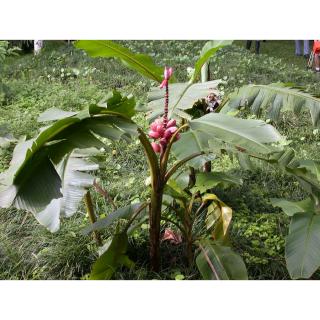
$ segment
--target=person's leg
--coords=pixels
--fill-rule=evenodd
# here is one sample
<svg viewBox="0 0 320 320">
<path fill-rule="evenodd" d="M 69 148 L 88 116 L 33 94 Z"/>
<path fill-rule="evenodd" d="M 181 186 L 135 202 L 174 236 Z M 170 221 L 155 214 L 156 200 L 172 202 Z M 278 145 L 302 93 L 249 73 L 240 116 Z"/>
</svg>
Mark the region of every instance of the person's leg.
<svg viewBox="0 0 320 320">
<path fill-rule="evenodd" d="M 315 68 L 317 72 L 320 72 L 320 60 L 318 52 L 317 54 L 315 54 L 314 58 Z"/>
<path fill-rule="evenodd" d="M 309 41 L 310 40 L 305 40 L 303 41 L 304 45 L 304 56 L 308 56 L 310 54 Z"/>
<path fill-rule="evenodd" d="M 247 40 L 246 43 L 246 49 L 249 50 L 250 50 L 252 42 L 252 40 Z"/>
<path fill-rule="evenodd" d="M 255 46 L 255 50 L 256 54 L 259 54 L 260 50 L 260 41 L 259 40 L 257 41 L 256 39 Z"/>
<path fill-rule="evenodd" d="M 295 40 L 295 54 L 296 56 L 300 56 L 301 55 L 300 40 Z"/>
</svg>

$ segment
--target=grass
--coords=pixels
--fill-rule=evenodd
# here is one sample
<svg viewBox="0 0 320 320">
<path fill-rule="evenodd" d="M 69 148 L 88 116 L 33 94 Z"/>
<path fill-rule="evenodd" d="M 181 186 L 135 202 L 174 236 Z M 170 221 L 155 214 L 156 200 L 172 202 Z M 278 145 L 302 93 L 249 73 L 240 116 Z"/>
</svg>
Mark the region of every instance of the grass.
<svg viewBox="0 0 320 320">
<path fill-rule="evenodd" d="M 110 89 L 115 88 L 127 94 L 133 93 L 141 105 L 146 102 L 148 90 L 153 84 L 111 59 L 90 58 L 80 51 L 61 42 L 53 41 L 47 43 L 39 58 L 28 54 L 6 59 L 2 72 L 2 81 L 7 91 L 0 99 L 0 124 L 5 123 L 17 138 L 23 136 L 32 137 L 40 127 L 36 120 L 41 112 L 53 106 L 66 110 L 79 110 L 94 102 L 100 101 Z M 288 279 L 284 261 L 284 240 L 289 221 L 279 210 L 272 207 L 269 201 L 270 197 L 283 197 L 300 200 L 304 194 L 295 181 L 268 167 L 258 169 L 253 172 L 243 171 L 235 164 L 224 158 L 213 164 L 217 170 L 231 169 L 245 180 L 243 186 L 228 191 L 216 190 L 217 194 L 234 209 L 234 221 L 232 225 L 232 242 L 244 258 L 251 279 Z M 79 279 L 90 271 L 90 267 L 97 255 L 94 242 L 90 236 L 82 236 L 81 231 L 88 223 L 84 208 L 80 207 L 78 212 L 74 217 L 64 220 L 58 233 L 52 234 L 38 224 L 30 214 L 12 209 L 0 209 L 0 279 Z M 227 82 L 220 88 L 226 95 L 239 86 L 252 82 L 265 84 L 278 81 L 293 82 L 303 86 L 310 92 L 319 95 L 320 85 L 316 75 L 305 69 L 306 62 L 303 58 L 294 56 L 294 41 L 268 41 L 261 44 L 261 54 L 257 56 L 244 49 L 244 41 L 237 41 L 235 45 L 219 52 L 209 65 L 214 78 L 222 78 Z M 100 160 L 102 169 L 99 174 L 100 183 L 109 193 L 118 207 L 148 197 L 145 181 L 148 176 L 142 150 L 136 140 L 128 145 L 121 143 L 110 143 L 109 147 L 114 153 L 105 153 Z M 133 270 L 120 270 L 115 274 L 114 279 L 174 279 L 177 274 L 183 274 L 186 279 L 199 279 L 198 270 L 186 268 L 183 256 L 183 247 L 162 243 L 163 254 L 162 269 L 159 274 L 149 273 L 147 263 L 148 249 L 147 236 L 149 232 L 145 224 L 130 240 L 129 256 L 137 263 Z M 181 81 L 187 81 L 187 68 L 192 66 L 205 41 L 124 41 L 125 45 L 135 51 L 151 54 L 158 64 L 174 66 L 176 77 Z M 302 158 L 317 158 L 317 150 L 320 143 L 320 135 L 311 127 L 309 116 L 305 114 L 301 117 L 285 116 L 276 125 L 280 132 L 292 141 L 292 145 Z M 111 205 L 100 194 L 94 194 L 94 203 L 97 214 L 101 216 L 112 211 Z M 11 157 L 12 148 L 1 150 L 0 172 L 7 168 Z M 134 119 L 142 126 L 148 125 L 142 113 Z M 102 235 L 105 239 L 113 230 L 105 230 Z"/>
</svg>

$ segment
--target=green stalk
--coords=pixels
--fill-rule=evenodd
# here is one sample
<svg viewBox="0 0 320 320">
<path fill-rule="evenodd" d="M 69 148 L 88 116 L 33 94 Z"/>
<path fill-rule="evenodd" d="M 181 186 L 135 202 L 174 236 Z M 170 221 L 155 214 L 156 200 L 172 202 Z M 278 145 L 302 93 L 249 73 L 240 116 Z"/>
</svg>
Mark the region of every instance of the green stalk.
<svg viewBox="0 0 320 320">
<path fill-rule="evenodd" d="M 164 183 L 168 183 L 167 182 L 170 178 L 176 171 L 178 169 L 187 162 L 192 159 L 205 153 L 206 152 L 197 152 L 199 153 L 195 153 L 183 159 L 171 167 L 171 169 L 169 169 L 165 175 L 164 179 Z"/>
<path fill-rule="evenodd" d="M 150 226 L 149 232 L 150 238 L 150 256 L 151 270 L 158 273 L 160 266 L 160 231 L 161 211 L 163 195 L 163 188 L 160 183 L 155 189 L 152 189 L 151 198 L 151 203 L 150 218 L 149 222 Z"/>
<path fill-rule="evenodd" d="M 191 267 L 193 263 L 193 258 L 194 258 L 193 254 L 193 250 L 192 246 L 193 242 L 192 231 L 192 226 L 191 211 L 188 209 L 190 208 L 185 208 L 184 228 L 186 231 L 186 254 L 188 262 L 189 267 Z"/>
<path fill-rule="evenodd" d="M 147 137 L 141 128 L 138 128 L 139 135 L 139 139 L 145 151 L 147 158 L 149 169 L 150 171 L 152 188 L 154 188 L 158 183 L 158 181 L 160 177 L 160 168 L 158 163 L 158 159 L 154 151 L 153 150 L 151 145 Z"/>
<path fill-rule="evenodd" d="M 163 193 L 164 185 L 163 178 L 161 175 L 158 159 L 147 137 L 143 131 L 139 127 L 138 132 L 140 133 L 139 138 L 144 148 L 148 161 L 151 177 L 151 184 L 152 188 L 151 195 L 151 199 L 149 217 L 150 217 L 149 222 L 150 227 L 149 231 L 150 241 L 150 262 L 152 271 L 158 272 L 160 265 L 160 230 L 161 212 Z"/>
<path fill-rule="evenodd" d="M 88 216 L 91 223 L 93 224 L 97 221 L 96 216 L 94 212 L 94 209 L 91 196 L 90 191 L 87 191 L 87 192 L 84 199 L 87 211 Z M 100 233 L 96 230 L 92 232 L 94 233 L 93 234 L 94 238 L 98 246 L 102 246 L 102 241 Z"/>
<path fill-rule="evenodd" d="M 202 83 L 206 82 L 210 80 L 210 73 L 209 62 L 205 62 L 201 69 L 201 81 Z M 211 172 L 211 161 L 209 161 L 205 163 L 203 169 L 204 172 Z"/>
</svg>

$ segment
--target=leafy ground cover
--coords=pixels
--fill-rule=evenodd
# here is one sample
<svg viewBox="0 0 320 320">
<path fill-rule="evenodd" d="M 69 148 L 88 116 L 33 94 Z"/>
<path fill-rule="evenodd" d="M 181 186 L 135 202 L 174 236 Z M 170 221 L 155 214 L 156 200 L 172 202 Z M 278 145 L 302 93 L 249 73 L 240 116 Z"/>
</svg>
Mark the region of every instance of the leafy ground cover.
<svg viewBox="0 0 320 320">
<path fill-rule="evenodd" d="M 42 54 L 36 58 L 29 54 L 7 59 L 2 71 L 2 82 L 6 89 L 0 97 L 0 124 L 8 124 L 8 130 L 18 138 L 24 135 L 31 138 L 40 126 L 36 120 L 39 114 L 48 108 L 57 107 L 66 110 L 79 110 L 102 99 L 109 89 L 115 88 L 125 93 L 134 93 L 142 106 L 146 101 L 146 95 L 152 83 L 125 68 L 115 60 L 92 59 L 79 50 L 60 42 L 47 42 Z M 241 172 L 235 163 L 225 159 L 214 165 L 231 169 L 245 180 L 244 185 L 227 192 L 220 190 L 216 193 L 236 212 L 232 228 L 232 242 L 244 258 L 251 279 L 289 279 L 284 260 L 284 236 L 288 227 L 287 218 L 270 204 L 269 198 L 280 197 L 296 200 L 302 199 L 304 194 L 295 181 L 268 167 L 258 168 L 253 172 Z M 94 242 L 89 236 L 82 236 L 81 231 L 88 223 L 83 207 L 78 214 L 65 222 L 57 234 L 52 234 L 38 224 L 30 214 L 12 209 L 1 210 L 0 221 L 0 279 L 78 279 L 89 271 L 96 254 Z M 306 61 L 301 57 L 294 57 L 294 41 L 268 41 L 262 44 L 262 54 L 257 56 L 244 49 L 244 42 L 239 42 L 218 52 L 210 65 L 212 78 L 225 80 L 219 89 L 227 93 L 247 83 L 292 82 L 319 96 L 320 91 L 319 80 L 316 75 L 306 69 Z M 113 199 L 116 207 L 146 199 L 145 180 L 147 176 L 147 169 L 142 158 L 142 152 L 136 140 L 130 146 L 119 143 L 110 143 L 112 154 L 103 154 L 99 159 L 103 169 L 99 172 L 102 186 Z M 148 254 L 147 241 L 148 226 L 144 224 L 130 240 L 136 249 L 130 253 L 137 266 L 131 270 L 116 272 L 115 279 L 199 279 L 198 271 L 186 267 L 181 257 L 182 248 L 163 242 L 167 253 L 162 262 L 161 274 L 150 273 L 145 262 Z M 124 45 L 137 52 L 151 54 L 157 63 L 175 66 L 176 76 L 181 81 L 188 80 L 188 69 L 196 59 L 205 41 L 124 41 Z M 320 144 L 320 133 L 311 127 L 309 118 L 304 114 L 298 118 L 293 116 L 283 118 L 276 126 L 291 142 L 301 158 L 317 158 L 317 149 Z M 94 196 L 95 209 L 101 217 L 113 210 L 111 204 L 100 193 Z M 1 150 L 0 171 L 7 168 L 12 149 Z M 135 120 L 146 127 L 147 121 L 140 113 Z"/>
</svg>

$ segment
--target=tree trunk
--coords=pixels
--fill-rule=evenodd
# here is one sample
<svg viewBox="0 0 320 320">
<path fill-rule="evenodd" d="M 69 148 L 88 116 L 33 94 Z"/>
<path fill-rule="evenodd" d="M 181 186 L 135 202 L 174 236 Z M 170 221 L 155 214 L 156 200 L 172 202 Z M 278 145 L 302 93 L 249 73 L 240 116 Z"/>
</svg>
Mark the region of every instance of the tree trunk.
<svg viewBox="0 0 320 320">
<path fill-rule="evenodd" d="M 163 193 L 163 187 L 157 187 L 152 191 L 151 200 L 150 223 L 150 228 L 149 232 L 150 236 L 150 256 L 151 270 L 155 272 L 159 272 L 160 262 L 160 228 L 161 212 Z"/>
<path fill-rule="evenodd" d="M 192 239 L 188 238 L 190 239 L 187 239 L 186 247 L 188 263 L 189 267 L 191 267 L 193 263 L 193 257 L 194 259 L 193 252 L 192 243 Z"/>
</svg>

